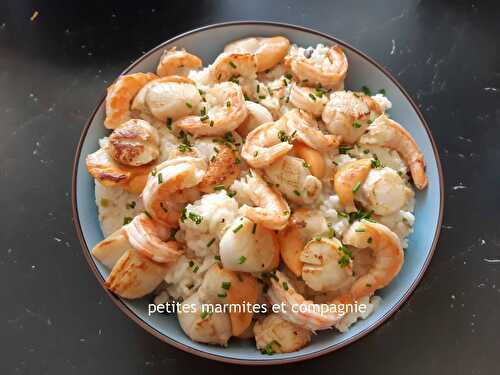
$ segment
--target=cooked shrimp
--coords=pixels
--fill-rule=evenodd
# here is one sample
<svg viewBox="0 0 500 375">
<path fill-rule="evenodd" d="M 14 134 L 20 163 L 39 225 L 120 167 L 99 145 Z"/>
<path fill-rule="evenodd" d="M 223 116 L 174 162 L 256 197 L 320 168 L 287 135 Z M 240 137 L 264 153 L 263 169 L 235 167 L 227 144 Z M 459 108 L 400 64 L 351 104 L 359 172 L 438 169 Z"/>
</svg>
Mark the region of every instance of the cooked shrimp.
<svg viewBox="0 0 500 375">
<path fill-rule="evenodd" d="M 231 320 L 228 313 L 222 312 L 208 312 L 200 300 L 197 292 L 182 302 L 181 307 L 177 313 L 179 323 L 182 329 L 188 337 L 197 342 L 226 346 L 228 341 L 232 334 Z"/>
<path fill-rule="evenodd" d="M 310 204 L 316 201 L 319 197 L 322 187 L 321 181 L 316 177 L 312 175 L 310 170 L 303 160 L 298 158 L 287 155 L 274 162 L 269 166 L 263 169 L 266 177 L 276 188 L 286 196 L 289 201 L 299 204 Z"/>
<path fill-rule="evenodd" d="M 170 236 L 170 229 L 160 225 L 145 214 L 139 214 L 132 221 L 123 228 L 132 247 L 143 255 L 158 263 L 170 263 L 175 261 L 181 254 L 178 248 L 177 242 L 173 241 L 167 241 Z"/>
<path fill-rule="evenodd" d="M 425 170 L 426 165 L 424 157 L 417 144 L 409 132 L 396 122 L 390 119 L 385 115 L 380 115 L 368 128 L 368 132 L 361 137 L 359 142 L 363 144 L 384 146 L 395 150 L 401 155 L 410 169 L 414 184 L 418 189 L 422 190 L 427 186 L 428 180 Z"/>
<path fill-rule="evenodd" d="M 243 305 L 250 303 L 251 305 L 255 304 L 260 293 L 261 289 L 255 278 L 249 274 L 241 273 L 237 273 L 221 267 L 217 263 L 208 270 L 198 291 L 199 298 L 203 303 L 224 305 L 227 304 L 234 306 L 241 305 L 240 311 L 233 309 L 229 311 L 232 327 L 232 331 L 233 335 L 238 336 L 250 326 L 252 320 L 253 312 L 247 309 L 243 310 Z"/>
<path fill-rule="evenodd" d="M 218 56 L 214 62 L 209 68 L 210 78 L 212 82 L 223 82 L 240 77 L 256 77 L 257 68 L 255 56 L 250 53 L 226 53 L 224 52 Z"/>
<path fill-rule="evenodd" d="M 180 215 L 181 206 L 183 202 L 176 202 L 174 198 L 176 194 L 193 187 L 200 183 L 206 171 L 206 164 L 203 159 L 188 157 L 179 157 L 174 159 L 165 161 L 157 166 L 155 170 L 155 175 L 151 174 L 148 179 L 142 195 L 145 209 L 154 219 L 171 226 L 176 226 Z"/>
<path fill-rule="evenodd" d="M 248 114 L 246 118 L 240 125 L 237 129 L 237 131 L 242 137 L 246 137 L 249 133 L 259 126 L 265 123 L 272 122 L 273 118 L 271 114 L 267 108 L 257 103 L 250 101 L 245 101 L 246 106 L 248 111 Z"/>
<path fill-rule="evenodd" d="M 331 94 L 330 98 L 322 114 L 322 118 L 328 131 L 333 134 L 341 135 L 344 142 L 350 144 L 357 142 L 359 138 L 363 135 L 370 123 L 374 121 L 383 111 L 379 104 L 370 97 L 359 93 L 354 93 L 350 91 L 339 91 Z"/>
<path fill-rule="evenodd" d="M 146 121 L 137 119 L 133 119 L 124 123 L 114 130 L 109 137 L 105 147 L 106 151 L 117 161 L 125 165 L 136 166 L 145 165 L 158 158 L 160 153 L 159 146 L 160 140 L 158 131 Z"/>
<path fill-rule="evenodd" d="M 271 279 L 271 286 L 267 292 L 267 296 L 271 304 L 284 306 L 284 309 L 280 309 L 279 313 L 282 318 L 301 327 L 312 331 L 328 329 L 341 319 L 343 314 L 333 309 L 329 309 L 325 304 L 326 309 L 322 310 L 322 305 L 318 304 L 306 299 L 296 291 L 288 278 L 283 273 L 276 271 L 275 278 Z"/>
<path fill-rule="evenodd" d="M 309 113 L 314 116 L 317 117 L 321 116 L 328 100 L 327 96 L 315 89 L 307 87 L 303 87 L 293 84 L 290 91 L 289 102 L 294 106 Z"/>
<path fill-rule="evenodd" d="M 344 247 L 340 241 L 334 237 L 329 239 L 324 237 L 320 237 L 310 240 L 301 252 L 300 259 L 303 263 L 302 273 L 302 277 L 306 284 L 315 291 L 326 292 L 338 290 L 347 284 L 352 281 L 353 271 L 353 263 L 348 253 L 343 251 Z"/>
<path fill-rule="evenodd" d="M 311 174 L 319 179 L 323 178 L 325 174 L 325 160 L 320 152 L 300 142 L 295 142 L 293 146 L 292 152 L 298 157 L 304 161 L 304 166 L 310 170 Z"/>
<path fill-rule="evenodd" d="M 105 282 L 106 287 L 123 298 L 132 299 L 140 298 L 152 292 L 163 280 L 170 266 L 164 264 L 155 262 L 141 253 L 132 249 L 128 249 L 119 259 L 111 271 Z"/>
<path fill-rule="evenodd" d="M 207 101 L 204 105 L 201 116 L 187 116 L 182 118 L 175 122 L 175 126 L 186 131 L 196 135 L 221 135 L 237 128 L 245 119 L 247 115 L 247 110 L 244 97 L 240 87 L 236 84 L 231 82 L 225 82 L 215 85 L 208 89 L 206 93 L 206 97 Z"/>
<path fill-rule="evenodd" d="M 327 222 L 319 210 L 312 210 L 308 208 L 299 208 L 293 212 L 286 228 L 278 233 L 278 238 L 280 245 L 281 257 L 287 266 L 297 277 L 301 277 L 303 264 L 300 257 L 305 245 L 314 237 L 326 233 L 332 238 Z"/>
<path fill-rule="evenodd" d="M 239 176 L 241 171 L 240 164 L 237 162 L 238 158 L 238 153 L 231 148 L 225 145 L 217 145 L 217 151 L 212 160 L 209 161 L 207 171 L 204 176 L 198 187 L 201 192 L 208 193 L 218 190 L 223 186 L 224 188 L 228 189 Z"/>
<path fill-rule="evenodd" d="M 201 59 L 194 55 L 187 52 L 184 49 L 178 50 L 174 47 L 164 52 L 157 67 L 157 75 L 161 77 L 174 75 L 187 76 L 190 70 L 197 70 L 201 68 L 203 64 Z"/>
<path fill-rule="evenodd" d="M 299 81 L 306 85 L 315 86 L 320 85 L 325 88 L 338 90 L 343 88 L 344 81 L 348 68 L 348 64 L 347 59 L 342 49 L 338 46 L 326 47 L 320 44 L 316 48 L 311 51 L 310 49 L 306 50 L 292 45 L 289 55 L 285 58 L 285 62 L 290 68 Z"/>
<path fill-rule="evenodd" d="M 288 112 L 278 121 L 285 121 L 287 125 L 295 134 L 295 139 L 299 140 L 314 149 L 321 151 L 331 151 L 338 147 L 340 144 L 341 137 L 336 135 L 325 135 L 319 130 L 317 122 L 313 117 L 306 112 L 298 109 L 294 109 Z"/>
<path fill-rule="evenodd" d="M 243 205 L 240 209 L 243 215 L 244 215 L 254 222 L 270 229 L 281 230 L 286 226 L 290 215 L 290 209 L 287 201 L 283 198 L 282 194 L 273 187 L 269 186 L 265 180 L 254 170 L 251 170 L 251 175 L 247 176 L 247 182 L 249 186 L 249 192 L 251 200 L 258 207 L 251 207 L 247 205 Z"/>
<path fill-rule="evenodd" d="M 262 124 L 249 133 L 243 146 L 241 153 L 242 157 L 254 168 L 262 168 L 268 166 L 288 153 L 294 147 L 290 144 L 289 131 L 290 129 L 284 121 L 279 122 L 270 122 Z"/>
<path fill-rule="evenodd" d="M 353 212 L 357 211 L 354 201 L 354 196 L 361 186 L 367 177 L 371 169 L 372 165 L 371 159 L 359 159 L 345 164 L 340 167 L 335 174 L 333 181 L 335 190 L 346 212 Z"/>
<path fill-rule="evenodd" d="M 307 345 L 311 340 L 311 331 L 305 329 L 283 319 L 280 315 L 274 313 L 267 316 L 263 319 L 256 322 L 253 329 L 257 348 L 264 354 L 283 353 L 287 353 L 297 351 Z"/>
<path fill-rule="evenodd" d="M 86 157 L 86 166 L 89 173 L 100 183 L 105 186 L 112 187 L 120 187 L 131 193 L 136 194 L 141 193 L 146 183 L 148 175 L 154 166 L 150 164 L 134 167 L 121 164 L 114 160 L 105 149 L 102 148 Z"/>
<path fill-rule="evenodd" d="M 233 52 L 254 54 L 256 62 L 257 72 L 261 72 L 270 69 L 279 63 L 285 56 L 289 50 L 290 42 L 285 37 L 279 36 L 274 37 L 252 37 L 239 40 L 231 43 L 225 46 L 224 52 Z"/>
<path fill-rule="evenodd" d="M 373 252 L 374 260 L 368 273 L 358 278 L 351 287 L 348 293 L 340 298 L 340 300 L 347 301 L 355 301 L 365 296 L 370 295 L 376 291 L 388 285 L 396 276 L 399 272 L 403 264 L 404 258 L 404 253 L 398 236 L 388 228 L 381 224 L 368 221 L 363 219 L 359 222 L 355 222 L 344 235 L 342 240 L 344 244 L 352 246 L 362 249 L 370 248 Z"/>
<path fill-rule="evenodd" d="M 142 88 L 136 96 L 132 104 L 132 109 L 139 112 L 147 117 L 149 115 L 163 123 L 170 119 L 174 121 L 182 117 L 190 115 L 196 112 L 202 100 L 202 98 L 198 90 L 193 81 L 185 77 L 177 76 L 167 76 L 151 81 Z"/>
<path fill-rule="evenodd" d="M 148 82 L 157 78 L 156 74 L 150 73 L 135 73 L 121 76 L 107 89 L 106 104 L 106 118 L 104 122 L 105 127 L 109 129 L 114 129 L 126 121 L 130 119 L 130 110 L 131 102 L 142 87 Z"/>
<path fill-rule="evenodd" d="M 233 222 L 223 235 L 219 245 L 219 249 L 221 261 L 225 269 L 252 273 L 257 272 L 270 271 L 278 267 L 280 250 L 277 237 L 273 230 L 268 229 L 261 225 L 258 225 L 245 217 L 241 217 Z"/>
<path fill-rule="evenodd" d="M 390 215 L 400 210 L 414 195 L 413 190 L 406 186 L 403 180 L 394 169 L 386 167 L 381 169 L 371 169 L 359 191 L 359 199 L 367 209 L 373 210 L 376 215 Z"/>
</svg>

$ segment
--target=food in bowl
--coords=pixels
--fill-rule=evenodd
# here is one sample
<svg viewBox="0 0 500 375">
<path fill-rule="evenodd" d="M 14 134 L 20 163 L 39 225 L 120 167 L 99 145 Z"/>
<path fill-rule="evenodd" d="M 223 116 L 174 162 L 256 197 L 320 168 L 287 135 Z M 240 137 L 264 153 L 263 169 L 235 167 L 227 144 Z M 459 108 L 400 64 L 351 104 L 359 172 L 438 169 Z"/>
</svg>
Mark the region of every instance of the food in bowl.
<svg viewBox="0 0 500 375">
<path fill-rule="evenodd" d="M 99 219 L 105 239 L 92 249 L 93 256 L 110 270 L 105 285 L 116 294 L 128 300 L 152 295 L 156 304 L 175 303 L 180 326 L 193 341 L 228 346 L 232 337 L 255 340 L 256 346 L 263 354 L 295 352 L 308 344 L 315 331 L 334 329 L 344 332 L 359 319 L 366 319 L 381 302 L 376 292 L 392 282 L 403 265 L 407 240 L 414 223 L 414 187 L 424 190 L 427 184 L 424 158 L 412 136 L 386 113 L 392 105 L 383 92 L 372 96 L 367 89 L 352 92 L 343 88 L 349 65 L 341 47 L 320 45 L 305 48 L 291 44 L 285 37 L 249 38 L 230 43 L 211 65 L 204 68 L 200 57 L 176 47 L 165 51 L 155 73 L 146 72 L 121 75 L 107 90 L 105 127 L 113 131 L 100 141 L 100 149 L 87 156 L 87 169 L 94 178 Z"/>
</svg>

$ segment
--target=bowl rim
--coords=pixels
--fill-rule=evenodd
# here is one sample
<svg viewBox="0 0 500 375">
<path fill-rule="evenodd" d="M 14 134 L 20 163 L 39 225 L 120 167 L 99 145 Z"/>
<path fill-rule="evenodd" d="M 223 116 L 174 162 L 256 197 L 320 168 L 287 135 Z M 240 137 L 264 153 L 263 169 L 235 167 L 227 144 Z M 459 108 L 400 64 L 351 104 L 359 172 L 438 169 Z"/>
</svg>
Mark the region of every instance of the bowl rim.
<svg viewBox="0 0 500 375">
<path fill-rule="evenodd" d="M 147 57 L 169 44 L 186 36 L 207 31 L 207 30 L 232 26 L 250 25 L 263 26 L 274 26 L 307 32 L 327 39 L 358 55 L 373 65 L 392 81 L 409 102 L 423 125 L 431 143 L 438 170 L 439 180 L 439 216 L 430 250 L 416 278 L 399 300 L 381 317 L 365 329 L 341 342 L 317 351 L 288 358 L 246 359 L 233 358 L 206 352 L 181 343 L 154 328 L 136 314 L 119 298 L 105 287 L 104 280 L 92 258 L 81 227 L 77 205 L 77 185 L 78 167 L 81 156 L 81 150 L 87 134 L 97 112 L 105 100 L 105 93 L 99 100 L 88 119 L 82 131 L 76 150 L 73 165 L 71 189 L 72 213 L 72 218 L 85 258 L 99 283 L 116 306 L 132 320 L 145 330 L 160 340 L 186 352 L 205 358 L 227 363 L 247 365 L 273 365 L 297 362 L 321 356 L 344 347 L 367 335 L 386 321 L 395 313 L 412 294 L 421 280 L 430 263 L 436 249 L 441 230 L 444 208 L 444 181 L 442 167 L 437 146 L 427 122 L 416 104 L 403 87 L 389 71 L 373 59 L 344 41 L 325 33 L 307 27 L 281 22 L 249 20 L 217 23 L 193 29 L 175 36 L 151 49 L 136 60 L 120 73 L 120 75 L 126 74 Z"/>
</svg>

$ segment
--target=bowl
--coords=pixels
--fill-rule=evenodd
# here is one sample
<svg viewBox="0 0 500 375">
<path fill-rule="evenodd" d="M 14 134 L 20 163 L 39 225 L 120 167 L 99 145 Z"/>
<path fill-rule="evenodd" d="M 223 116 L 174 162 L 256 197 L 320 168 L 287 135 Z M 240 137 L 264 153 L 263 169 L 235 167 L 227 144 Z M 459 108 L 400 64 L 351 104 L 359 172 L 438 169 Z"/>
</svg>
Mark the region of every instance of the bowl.
<svg viewBox="0 0 500 375">
<path fill-rule="evenodd" d="M 313 337 L 311 344 L 297 352 L 267 356 L 257 351 L 253 341 L 232 339 L 228 348 L 207 345 L 191 341 L 182 331 L 174 315 L 155 314 L 148 316 L 147 304 L 151 300 L 146 298 L 130 301 L 119 298 L 104 287 L 104 281 L 108 271 L 91 256 L 90 249 L 103 238 L 99 225 L 95 201 L 93 180 L 86 170 L 84 157 L 98 149 L 98 139 L 110 132 L 103 127 L 105 113 L 104 96 L 98 103 L 83 130 L 75 155 L 72 185 L 73 218 L 85 257 L 99 282 L 116 305 L 128 316 L 147 331 L 161 340 L 183 350 L 204 357 L 220 361 L 252 365 L 285 363 L 308 359 L 334 351 L 366 335 L 390 317 L 408 298 L 421 279 L 433 255 L 440 231 L 443 211 L 443 177 L 437 149 L 429 128 L 415 103 L 392 75 L 372 59 L 345 43 L 333 37 L 317 31 L 293 25 L 268 22 L 241 21 L 211 25 L 179 35 L 152 49 L 124 70 L 123 74 L 143 71 L 154 71 L 164 49 L 174 46 L 185 48 L 203 59 L 205 65 L 214 60 L 228 42 L 245 37 L 283 35 L 292 42 L 305 46 L 319 43 L 340 45 L 344 50 L 349 62 L 349 67 L 346 88 L 358 90 L 363 86 L 379 89 L 384 88 L 393 105 L 390 115 L 410 132 L 419 145 L 426 159 L 429 184 L 427 189 L 416 193 L 416 224 L 405 253 L 405 263 L 397 278 L 387 287 L 377 292 L 383 299 L 379 308 L 365 320 L 359 321 L 347 332 L 323 331 Z"/>
</svg>

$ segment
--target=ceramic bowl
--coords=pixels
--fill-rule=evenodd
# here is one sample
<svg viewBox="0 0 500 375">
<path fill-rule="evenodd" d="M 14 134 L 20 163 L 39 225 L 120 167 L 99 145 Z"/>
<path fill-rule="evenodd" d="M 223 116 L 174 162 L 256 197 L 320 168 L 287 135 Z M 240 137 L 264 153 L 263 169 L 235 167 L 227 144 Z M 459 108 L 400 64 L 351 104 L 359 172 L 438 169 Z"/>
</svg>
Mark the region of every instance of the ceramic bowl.
<svg viewBox="0 0 500 375">
<path fill-rule="evenodd" d="M 297 352 L 286 354 L 264 355 L 257 351 L 253 341 L 232 339 L 227 348 L 206 345 L 191 341 L 182 331 L 175 316 L 156 314 L 148 316 L 147 304 L 151 299 L 129 301 L 121 299 L 106 290 L 109 296 L 123 312 L 147 331 L 163 341 L 181 349 L 197 355 L 221 361 L 248 364 L 272 364 L 298 361 L 315 357 L 338 349 L 364 336 L 390 317 L 410 295 L 422 277 L 434 252 L 441 224 L 443 208 L 443 179 L 437 149 L 425 120 L 416 105 L 394 77 L 369 57 L 340 40 L 320 32 L 292 25 L 264 22 L 233 22 L 203 27 L 175 37 L 156 47 L 141 57 L 122 73 L 154 71 L 164 49 L 174 46 L 184 48 L 201 57 L 205 64 L 212 62 L 228 42 L 245 37 L 283 35 L 293 43 L 306 46 L 322 43 L 326 45 L 337 44 L 343 48 L 349 62 L 349 67 L 346 88 L 358 91 L 363 85 L 377 90 L 383 88 L 394 105 L 389 114 L 410 132 L 419 145 L 426 159 L 429 184 L 427 189 L 416 194 L 416 223 L 406 251 L 404 266 L 395 280 L 387 287 L 377 293 L 383 298 L 381 305 L 368 319 L 357 322 L 348 332 L 323 331 L 313 337 L 311 344 Z M 90 249 L 103 238 L 99 225 L 94 193 L 94 182 L 85 167 L 85 156 L 98 149 L 98 139 L 110 132 L 104 128 L 105 106 L 102 97 L 84 128 L 76 152 L 73 176 L 73 200 L 74 222 L 87 260 L 102 287 L 108 271 L 90 255 Z"/>
</svg>

